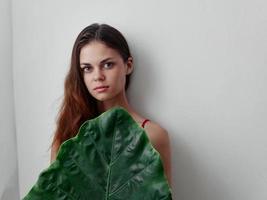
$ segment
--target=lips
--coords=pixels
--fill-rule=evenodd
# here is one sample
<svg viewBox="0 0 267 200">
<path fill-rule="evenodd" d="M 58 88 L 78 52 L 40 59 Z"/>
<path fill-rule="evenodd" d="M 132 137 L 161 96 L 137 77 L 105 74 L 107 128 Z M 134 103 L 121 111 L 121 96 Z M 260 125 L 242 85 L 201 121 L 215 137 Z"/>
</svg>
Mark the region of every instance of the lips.
<svg viewBox="0 0 267 200">
<path fill-rule="evenodd" d="M 110 87 L 108 86 L 99 86 L 95 88 L 94 89 L 94 90 L 106 88 Z"/>
</svg>

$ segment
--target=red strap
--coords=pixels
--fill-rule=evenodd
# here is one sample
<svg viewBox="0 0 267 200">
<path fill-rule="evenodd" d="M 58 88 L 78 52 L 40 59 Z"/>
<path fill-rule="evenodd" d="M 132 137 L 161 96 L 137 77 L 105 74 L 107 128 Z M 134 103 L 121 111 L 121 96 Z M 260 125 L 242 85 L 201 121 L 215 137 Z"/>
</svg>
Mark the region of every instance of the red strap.
<svg viewBox="0 0 267 200">
<path fill-rule="evenodd" d="M 143 129 L 144 127 L 147 121 L 148 123 L 149 119 L 145 119 L 142 124 Z"/>
</svg>

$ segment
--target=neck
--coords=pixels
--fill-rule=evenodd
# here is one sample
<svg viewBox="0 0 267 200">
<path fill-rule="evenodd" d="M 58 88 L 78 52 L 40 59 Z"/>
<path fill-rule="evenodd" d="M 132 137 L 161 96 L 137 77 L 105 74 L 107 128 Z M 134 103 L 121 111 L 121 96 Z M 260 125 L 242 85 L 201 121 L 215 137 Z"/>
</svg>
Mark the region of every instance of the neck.
<svg viewBox="0 0 267 200">
<path fill-rule="evenodd" d="M 111 108 L 116 106 L 120 106 L 127 110 L 130 114 L 133 114 L 134 112 L 133 108 L 132 108 L 128 102 L 125 92 L 122 92 L 122 93 L 113 98 L 109 100 L 103 101 L 98 101 L 97 103 L 98 109 L 100 112 L 101 113 L 106 111 Z"/>
<path fill-rule="evenodd" d="M 131 106 L 128 102 L 125 92 L 124 90 L 123 92 L 118 95 L 115 97 L 109 100 L 103 101 L 98 101 L 97 105 L 100 113 L 104 112 L 111 108 L 115 106 L 120 106 L 127 110 L 127 111 L 138 124 L 142 123 L 143 119 L 143 118 L 138 115 Z"/>
</svg>

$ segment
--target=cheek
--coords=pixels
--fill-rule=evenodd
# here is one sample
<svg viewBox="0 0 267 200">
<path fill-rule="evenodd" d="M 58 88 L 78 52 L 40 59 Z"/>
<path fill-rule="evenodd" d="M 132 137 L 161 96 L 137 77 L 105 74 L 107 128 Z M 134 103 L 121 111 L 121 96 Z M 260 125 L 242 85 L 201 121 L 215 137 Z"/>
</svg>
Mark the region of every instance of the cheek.
<svg viewBox="0 0 267 200">
<path fill-rule="evenodd" d="M 90 83 L 90 77 L 86 76 L 85 75 L 83 79 L 85 84 L 85 85 L 89 92 L 90 91 L 93 89 L 89 87 L 92 85 Z"/>
<path fill-rule="evenodd" d="M 115 82 L 118 89 L 120 89 L 124 88 L 124 87 L 126 80 L 126 76 L 125 75 L 121 73 L 121 74 L 113 78 Z"/>
</svg>

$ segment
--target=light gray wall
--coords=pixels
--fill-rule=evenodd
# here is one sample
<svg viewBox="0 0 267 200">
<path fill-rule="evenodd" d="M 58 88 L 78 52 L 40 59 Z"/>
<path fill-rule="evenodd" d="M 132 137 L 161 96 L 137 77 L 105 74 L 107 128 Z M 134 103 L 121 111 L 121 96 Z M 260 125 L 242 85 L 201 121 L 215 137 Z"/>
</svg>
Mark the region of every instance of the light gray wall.
<svg viewBox="0 0 267 200">
<path fill-rule="evenodd" d="M 28 0 L 22 1 L 14 0 L 13 9 L 14 25 L 14 80 L 19 162 L 20 194 L 24 196 L 36 181 L 40 171 L 48 166 L 50 153 L 48 150 L 54 129 L 56 115 L 63 91 L 63 82 L 69 64 L 71 49 L 77 34 L 86 26 L 94 22 L 103 22 L 111 24 L 123 32 L 129 42 L 134 56 L 135 72 L 129 94 L 131 103 L 141 113 L 149 118 L 158 122 L 169 131 L 171 137 L 174 199 L 189 200 L 267 200 L 267 93 L 267 59 L 266 55 L 267 45 L 267 2 L 262 0 L 247 1 L 237 0 L 202 0 L 158 1 L 152 0 L 82 1 L 44 1 Z"/>
<path fill-rule="evenodd" d="M 11 12 L 11 4 L 9 0 L 1 0 L 0 3 L 0 70 L 0 135 L 0 148 L 1 146 L 0 155 L 0 200 L 17 200 L 19 197 L 18 177 L 17 160 L 17 155 L 15 127 L 14 108 L 13 88 L 12 67 L 12 35 Z"/>
</svg>

